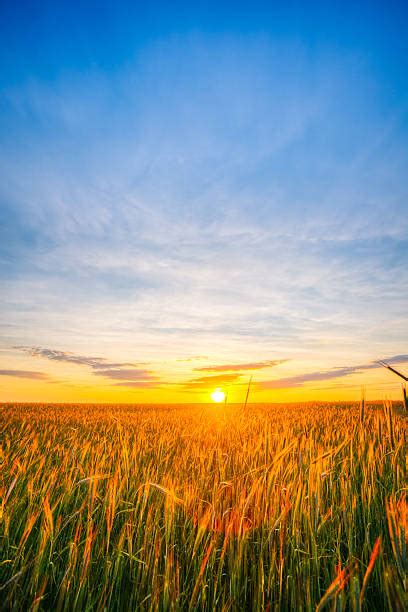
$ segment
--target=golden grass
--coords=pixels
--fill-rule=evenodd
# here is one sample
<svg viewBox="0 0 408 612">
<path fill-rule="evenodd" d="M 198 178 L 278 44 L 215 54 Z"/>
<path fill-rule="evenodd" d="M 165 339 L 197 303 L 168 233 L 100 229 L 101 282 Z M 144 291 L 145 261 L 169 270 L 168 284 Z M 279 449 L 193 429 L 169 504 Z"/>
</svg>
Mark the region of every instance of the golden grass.
<svg viewBox="0 0 408 612">
<path fill-rule="evenodd" d="M 322 404 L 246 406 L 245 411 L 233 405 L 144 406 L 3 405 L 0 409 L 1 472 L 0 477 L 0 603 L 4 609 L 107 610 L 242 610 L 404 610 L 407 606 L 404 581 L 406 572 L 405 420 L 390 403 L 384 408 L 365 403 L 363 409 L 358 405 L 326 405 Z"/>
</svg>

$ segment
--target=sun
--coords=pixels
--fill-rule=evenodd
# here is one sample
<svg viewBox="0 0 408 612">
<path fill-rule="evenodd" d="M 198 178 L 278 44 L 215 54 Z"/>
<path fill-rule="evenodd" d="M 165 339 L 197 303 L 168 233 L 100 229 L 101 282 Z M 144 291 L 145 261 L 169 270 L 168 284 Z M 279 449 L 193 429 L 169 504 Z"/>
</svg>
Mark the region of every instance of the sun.
<svg viewBox="0 0 408 612">
<path fill-rule="evenodd" d="M 221 390 L 223 389 L 217 388 L 211 395 L 212 400 L 217 403 L 223 402 L 225 399 L 225 395 L 224 391 Z"/>
</svg>

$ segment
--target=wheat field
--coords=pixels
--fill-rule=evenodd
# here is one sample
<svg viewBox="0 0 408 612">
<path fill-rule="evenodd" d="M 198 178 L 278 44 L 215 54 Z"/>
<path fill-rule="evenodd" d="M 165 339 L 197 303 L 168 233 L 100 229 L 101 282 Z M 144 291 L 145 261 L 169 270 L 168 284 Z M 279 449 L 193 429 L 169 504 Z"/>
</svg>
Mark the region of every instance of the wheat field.
<svg viewBox="0 0 408 612">
<path fill-rule="evenodd" d="M 3 404 L 0 408 L 0 548 L 0 606 L 5 610 L 384 610 L 405 610 L 407 605 L 404 582 L 406 570 L 405 415 L 396 405 L 366 404 L 364 414 L 356 404 L 252 405 L 188 405 L 148 406 Z"/>
</svg>

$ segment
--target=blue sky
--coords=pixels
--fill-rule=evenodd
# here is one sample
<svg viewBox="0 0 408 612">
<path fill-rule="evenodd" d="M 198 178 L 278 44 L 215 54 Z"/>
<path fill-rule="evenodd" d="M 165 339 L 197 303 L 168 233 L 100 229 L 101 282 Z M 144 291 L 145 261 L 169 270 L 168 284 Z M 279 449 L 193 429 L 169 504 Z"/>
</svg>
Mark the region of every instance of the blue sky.
<svg viewBox="0 0 408 612">
<path fill-rule="evenodd" d="M 83 362 L 65 361 L 78 372 L 49 370 L 62 364 L 41 351 L 58 351 L 86 359 L 102 359 L 146 372 L 138 390 L 147 397 L 153 378 L 161 384 L 188 384 L 204 360 L 213 365 L 278 361 L 280 370 L 263 372 L 260 383 L 270 390 L 309 372 L 311 381 L 333 379 L 324 372 L 339 367 L 338 385 L 348 384 L 350 371 L 377 359 L 403 355 L 407 352 L 408 41 L 404 3 L 258 3 L 134 3 L 94 3 L 4 2 L 1 7 L 0 134 L 0 202 L 1 364 L 4 372 L 38 372 L 61 384 L 85 389 L 102 384 Z M 397 385 L 395 381 L 379 374 L 373 385 Z M 3 375 L 0 382 L 5 390 L 19 375 Z M 131 390 L 138 393 L 133 376 Z"/>
</svg>

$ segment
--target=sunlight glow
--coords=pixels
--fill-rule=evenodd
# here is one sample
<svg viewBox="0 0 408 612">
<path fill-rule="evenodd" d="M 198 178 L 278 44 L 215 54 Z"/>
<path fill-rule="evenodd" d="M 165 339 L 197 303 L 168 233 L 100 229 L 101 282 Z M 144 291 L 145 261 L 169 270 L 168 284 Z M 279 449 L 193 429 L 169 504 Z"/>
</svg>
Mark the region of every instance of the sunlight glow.
<svg viewBox="0 0 408 612">
<path fill-rule="evenodd" d="M 212 400 L 217 403 L 223 402 L 225 399 L 225 393 L 219 388 L 217 388 L 211 395 Z"/>
</svg>

